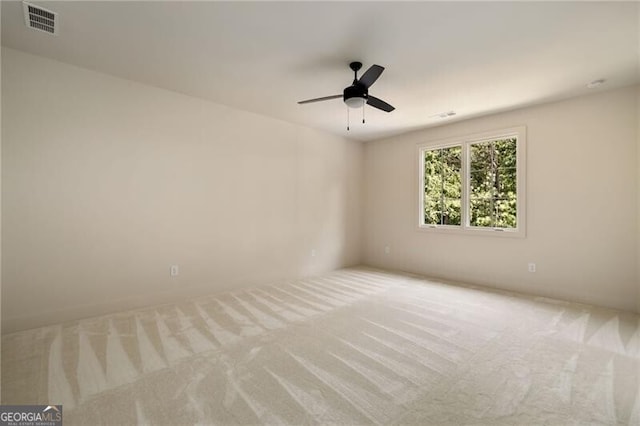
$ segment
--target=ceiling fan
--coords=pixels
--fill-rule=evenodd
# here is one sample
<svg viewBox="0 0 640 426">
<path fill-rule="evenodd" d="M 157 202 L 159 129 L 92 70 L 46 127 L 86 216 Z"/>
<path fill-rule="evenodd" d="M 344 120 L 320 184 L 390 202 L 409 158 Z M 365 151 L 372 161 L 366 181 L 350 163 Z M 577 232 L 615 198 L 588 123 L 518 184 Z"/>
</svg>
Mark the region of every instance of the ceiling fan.
<svg viewBox="0 0 640 426">
<path fill-rule="evenodd" d="M 342 97 L 346 105 L 352 108 L 357 108 L 362 107 L 366 104 L 386 112 L 392 112 L 395 108 L 386 102 L 368 94 L 368 89 L 379 77 L 385 68 L 379 65 L 373 65 L 358 79 L 357 73 L 362 67 L 362 62 L 351 62 L 349 66 L 354 72 L 354 79 L 352 84 L 344 89 L 342 95 L 334 95 L 311 99 L 297 102 L 300 104 L 304 104 L 329 100 L 336 99 Z"/>
</svg>

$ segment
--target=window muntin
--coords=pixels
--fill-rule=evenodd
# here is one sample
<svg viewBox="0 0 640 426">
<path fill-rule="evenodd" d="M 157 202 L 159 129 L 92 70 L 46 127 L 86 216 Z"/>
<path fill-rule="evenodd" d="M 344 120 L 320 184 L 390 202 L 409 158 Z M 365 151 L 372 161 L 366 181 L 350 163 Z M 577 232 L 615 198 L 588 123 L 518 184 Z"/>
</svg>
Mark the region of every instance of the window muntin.
<svg viewBox="0 0 640 426">
<path fill-rule="evenodd" d="M 501 231 L 500 234 L 514 236 L 524 236 L 525 225 L 525 157 L 526 143 L 524 126 L 499 132 L 491 133 L 419 145 L 420 191 L 420 216 L 419 227 L 424 229 L 479 233 Z"/>
</svg>

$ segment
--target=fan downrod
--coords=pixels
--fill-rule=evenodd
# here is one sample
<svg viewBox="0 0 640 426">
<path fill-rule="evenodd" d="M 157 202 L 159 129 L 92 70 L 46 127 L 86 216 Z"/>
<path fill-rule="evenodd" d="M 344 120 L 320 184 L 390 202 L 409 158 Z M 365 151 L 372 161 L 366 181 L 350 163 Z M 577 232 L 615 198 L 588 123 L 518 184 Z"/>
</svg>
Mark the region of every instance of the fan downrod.
<svg viewBox="0 0 640 426">
<path fill-rule="evenodd" d="M 352 84 L 354 85 L 357 83 L 358 79 L 357 74 L 359 69 L 360 70 L 362 66 L 362 63 L 360 62 L 354 61 L 349 64 L 350 68 L 354 71 L 354 80 Z"/>
</svg>

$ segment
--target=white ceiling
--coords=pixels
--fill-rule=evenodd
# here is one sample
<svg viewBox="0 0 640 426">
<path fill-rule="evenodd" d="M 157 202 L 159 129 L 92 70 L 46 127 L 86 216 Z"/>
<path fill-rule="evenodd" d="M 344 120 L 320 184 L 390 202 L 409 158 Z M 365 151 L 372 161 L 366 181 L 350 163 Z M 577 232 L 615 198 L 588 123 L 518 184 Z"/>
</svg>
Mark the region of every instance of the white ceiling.
<svg viewBox="0 0 640 426">
<path fill-rule="evenodd" d="M 273 117 L 361 140 L 370 140 L 450 121 L 431 117 L 445 111 L 456 110 L 455 120 L 586 93 L 588 81 L 604 77 L 608 82 L 596 91 L 639 83 L 639 3 L 555 3 L 457 2 L 453 3 L 343 2 L 252 3 L 176 2 L 33 2 L 60 14 L 59 36 L 52 36 L 26 28 L 20 2 L 2 2 L 2 45 Z M 299 100 L 341 93 L 353 78 L 347 64 L 354 60 L 362 61 L 365 69 L 375 62 L 387 68 L 369 92 L 391 103 L 397 110 L 389 114 L 367 107 L 367 123 L 362 126 L 358 110 L 352 110 L 351 132 L 346 132 L 346 106 L 339 100 L 298 106 Z"/>
</svg>

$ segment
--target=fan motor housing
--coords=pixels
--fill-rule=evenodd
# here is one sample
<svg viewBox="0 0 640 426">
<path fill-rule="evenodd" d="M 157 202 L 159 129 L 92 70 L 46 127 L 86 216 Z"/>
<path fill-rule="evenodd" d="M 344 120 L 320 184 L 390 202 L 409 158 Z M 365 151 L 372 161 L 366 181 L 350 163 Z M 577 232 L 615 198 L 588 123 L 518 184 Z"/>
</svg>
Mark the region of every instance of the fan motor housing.
<svg viewBox="0 0 640 426">
<path fill-rule="evenodd" d="M 364 86 L 357 84 L 344 88 L 343 95 L 343 100 L 348 106 L 353 108 L 357 108 L 362 106 L 366 100 L 368 96 L 368 90 Z"/>
</svg>

